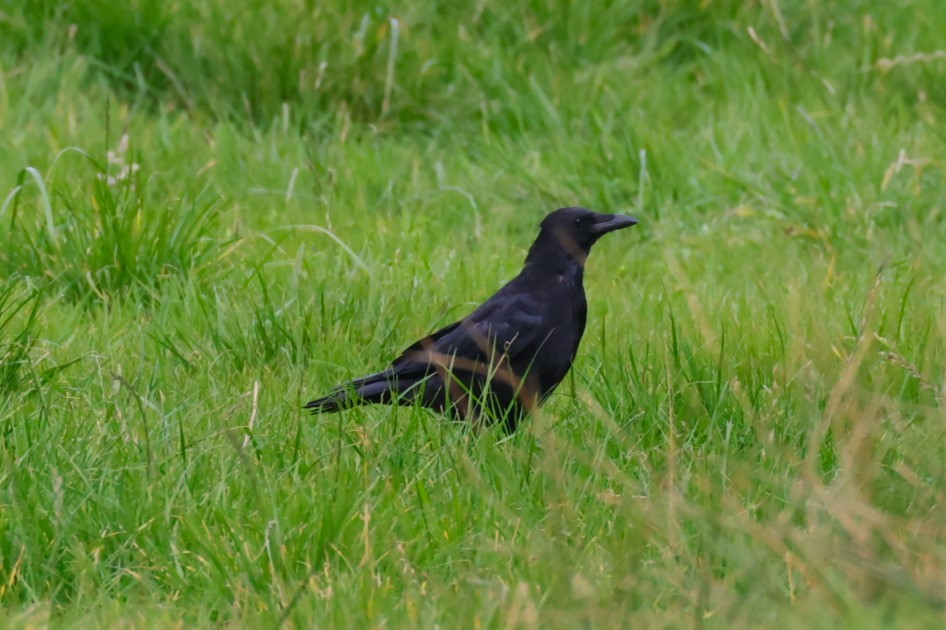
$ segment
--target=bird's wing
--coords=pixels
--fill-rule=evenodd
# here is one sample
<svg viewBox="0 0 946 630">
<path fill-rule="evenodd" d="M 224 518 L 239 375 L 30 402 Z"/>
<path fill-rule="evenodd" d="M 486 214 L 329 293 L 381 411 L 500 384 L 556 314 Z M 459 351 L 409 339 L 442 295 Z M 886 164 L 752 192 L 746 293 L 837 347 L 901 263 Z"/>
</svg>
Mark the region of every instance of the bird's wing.
<svg viewBox="0 0 946 630">
<path fill-rule="evenodd" d="M 441 329 L 410 346 L 393 364 L 395 372 L 400 375 L 428 369 L 429 364 L 440 362 L 447 364 L 454 363 L 456 358 L 482 362 L 496 361 L 501 355 L 506 354 L 513 358 L 524 352 L 534 353 L 552 331 L 548 324 L 550 307 L 547 301 L 538 299 L 535 295 L 524 292 L 514 291 L 508 285 L 464 319 Z"/>
<path fill-rule="evenodd" d="M 451 334 L 463 324 L 463 319 L 448 325 L 415 342 L 401 353 L 393 362 L 389 370 L 392 375 L 405 376 L 420 376 L 428 371 L 431 360 L 430 354 L 439 352 L 440 340 Z"/>
<path fill-rule="evenodd" d="M 415 342 L 401 353 L 399 358 L 404 357 L 429 348 L 445 336 L 450 334 L 462 324 L 463 320 L 452 323 Z"/>
<path fill-rule="evenodd" d="M 463 321 L 457 331 L 462 331 L 463 339 L 455 339 L 456 331 L 442 341 L 458 344 L 458 350 L 462 348 L 468 349 L 471 341 L 484 356 L 503 353 L 515 356 L 539 345 L 550 332 L 549 303 L 535 294 L 523 292 L 499 294 L 484 304 Z"/>
</svg>

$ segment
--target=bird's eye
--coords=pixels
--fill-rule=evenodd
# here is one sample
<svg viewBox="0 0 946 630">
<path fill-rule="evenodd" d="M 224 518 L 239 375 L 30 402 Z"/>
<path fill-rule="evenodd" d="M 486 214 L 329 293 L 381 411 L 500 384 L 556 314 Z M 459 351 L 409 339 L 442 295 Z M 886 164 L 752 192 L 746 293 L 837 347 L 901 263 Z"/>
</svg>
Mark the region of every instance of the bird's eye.
<svg viewBox="0 0 946 630">
<path fill-rule="evenodd" d="M 574 219 L 574 225 L 576 226 L 580 226 L 584 223 L 584 219 L 583 217 L 579 217 L 579 218 Z"/>
</svg>

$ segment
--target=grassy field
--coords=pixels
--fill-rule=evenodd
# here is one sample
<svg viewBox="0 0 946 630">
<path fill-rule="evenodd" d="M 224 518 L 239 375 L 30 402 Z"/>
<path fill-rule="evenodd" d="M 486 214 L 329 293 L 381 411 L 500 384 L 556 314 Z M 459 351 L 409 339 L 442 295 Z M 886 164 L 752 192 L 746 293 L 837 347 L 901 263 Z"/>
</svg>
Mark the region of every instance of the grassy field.
<svg viewBox="0 0 946 630">
<path fill-rule="evenodd" d="M 946 58 L 942 35 L 946 6 L 941 0 L 819 2 L 815 0 L 644 0 L 429 3 L 179 0 L 36 2 L 0 2 L 0 625 L 5 627 L 214 625 L 522 627 L 940 627 L 946 619 Z M 588 265 L 589 326 L 573 372 L 543 410 L 507 439 L 498 431 L 474 432 L 420 409 L 367 408 L 313 419 L 300 406 L 341 380 L 378 368 L 416 338 L 469 311 L 516 273 L 545 213 L 564 204 L 635 214 L 641 225 L 602 240 Z"/>
</svg>

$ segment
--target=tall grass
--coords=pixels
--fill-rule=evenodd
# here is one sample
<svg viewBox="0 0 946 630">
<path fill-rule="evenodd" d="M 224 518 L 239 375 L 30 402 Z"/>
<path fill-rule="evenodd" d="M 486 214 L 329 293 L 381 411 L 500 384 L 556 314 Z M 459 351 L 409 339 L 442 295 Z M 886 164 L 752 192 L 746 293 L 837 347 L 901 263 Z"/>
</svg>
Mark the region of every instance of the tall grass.
<svg viewBox="0 0 946 630">
<path fill-rule="evenodd" d="M 31 350 L 35 342 L 34 333 L 39 305 L 38 292 L 25 289 L 22 282 L 15 278 L 11 278 L 0 291 L 0 369 L 0 390 L 6 393 L 15 392 L 27 388 L 25 376 L 31 369 Z"/>
<path fill-rule="evenodd" d="M 7 246 L 0 259 L 6 275 L 23 275 L 50 281 L 62 287 L 66 298 L 106 301 L 125 290 L 150 287 L 161 278 L 174 273 L 188 272 L 213 261 L 213 253 L 226 244 L 209 236 L 215 225 L 217 201 L 202 199 L 203 193 L 192 199 L 167 200 L 165 209 L 150 208 L 144 189 L 149 183 L 133 153 L 129 153 L 128 138 L 125 134 L 116 151 L 108 153 L 107 166 L 97 162 L 86 152 L 79 150 L 61 152 L 50 166 L 53 170 L 59 160 L 74 156 L 88 164 L 81 184 L 52 188 L 40 172 L 32 166 L 20 170 L 14 188 L 0 209 L 0 219 L 4 224 L 1 234 Z M 34 204 L 20 203 L 30 192 L 36 199 Z"/>
<path fill-rule="evenodd" d="M 10 4 L 0 14 L 0 401 L 0 614 L 8 626 L 336 625 L 563 626 L 940 626 L 946 573 L 944 395 L 946 380 L 944 171 L 943 4 L 930 0 L 907 3 L 721 2 L 487 2 L 471 5 L 312 3 L 133 2 L 126 7 L 88 0 Z M 315 419 L 299 413 L 302 403 L 344 379 L 381 367 L 414 339 L 466 313 L 517 272 L 543 213 L 568 204 L 635 213 L 641 225 L 597 244 L 587 268 L 589 326 L 573 371 L 546 406 L 511 437 L 471 430 L 419 409 L 367 408 Z"/>
</svg>

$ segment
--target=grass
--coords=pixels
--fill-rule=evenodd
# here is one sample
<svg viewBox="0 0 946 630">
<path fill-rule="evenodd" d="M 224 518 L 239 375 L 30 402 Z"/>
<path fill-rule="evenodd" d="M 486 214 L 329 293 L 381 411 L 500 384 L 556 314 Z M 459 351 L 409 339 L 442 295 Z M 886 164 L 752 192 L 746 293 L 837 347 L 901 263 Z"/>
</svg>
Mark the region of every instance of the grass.
<svg viewBox="0 0 946 630">
<path fill-rule="evenodd" d="M 446 8 L 408 0 L 387 10 L 368 3 L 246 2 L 239 12 L 218 0 L 133 2 L 128 10 L 87 0 L 0 8 L 0 276 L 0 623 L 11 627 L 238 625 L 654 626 L 937 627 L 943 623 L 946 552 L 944 402 L 946 383 L 945 62 L 940 30 L 946 11 L 936 0 L 896 3 L 862 0 L 842 6 L 797 0 L 483 3 Z M 642 224 L 601 241 L 588 263 L 589 326 L 573 372 L 543 410 L 512 437 L 469 431 L 421 409 L 367 408 L 315 419 L 299 412 L 303 403 L 343 379 L 376 369 L 417 337 L 465 313 L 515 274 L 545 212 L 571 203 L 635 214 Z"/>
</svg>

